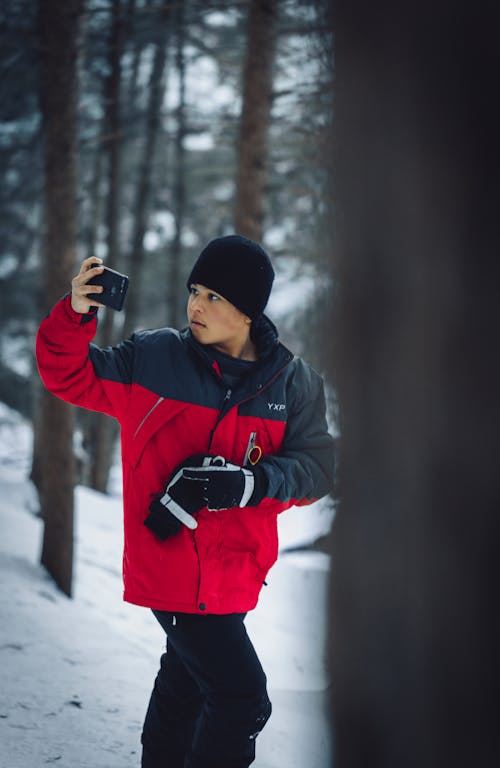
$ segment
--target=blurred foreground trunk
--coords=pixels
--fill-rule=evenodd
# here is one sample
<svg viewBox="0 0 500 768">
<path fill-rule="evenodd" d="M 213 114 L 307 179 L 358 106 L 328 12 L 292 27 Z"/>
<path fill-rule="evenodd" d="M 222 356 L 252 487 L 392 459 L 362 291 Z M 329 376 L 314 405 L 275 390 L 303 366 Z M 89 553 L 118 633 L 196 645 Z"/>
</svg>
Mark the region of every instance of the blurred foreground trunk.
<svg viewBox="0 0 500 768">
<path fill-rule="evenodd" d="M 82 12 L 82 0 L 68 0 L 64 5 L 54 0 L 40 0 L 39 13 L 41 56 L 40 98 L 45 145 L 45 185 L 44 189 L 45 227 L 42 260 L 42 298 L 46 312 L 67 290 L 75 270 L 76 258 L 77 209 L 76 198 L 77 54 L 78 31 Z M 39 433 L 39 465 L 41 512 L 44 522 L 44 529 L 41 561 L 66 595 L 71 595 L 73 554 L 73 496 L 74 474 L 73 435 L 73 409 L 44 390 L 41 395 Z"/>
<path fill-rule="evenodd" d="M 499 272 L 498 125 L 490 99 L 497 88 L 498 44 L 494 4 L 473 4 L 426 2 L 414 5 L 340 0 L 335 3 L 334 25 L 336 46 L 337 272 L 340 299 L 336 314 L 336 379 L 342 414 L 342 451 L 340 473 L 340 509 L 334 524 L 331 627 L 334 719 L 336 751 L 335 768 L 432 768 L 500 765 L 498 701 L 500 629 L 498 619 L 500 475 L 498 465 L 500 362 L 498 351 Z"/>
</svg>

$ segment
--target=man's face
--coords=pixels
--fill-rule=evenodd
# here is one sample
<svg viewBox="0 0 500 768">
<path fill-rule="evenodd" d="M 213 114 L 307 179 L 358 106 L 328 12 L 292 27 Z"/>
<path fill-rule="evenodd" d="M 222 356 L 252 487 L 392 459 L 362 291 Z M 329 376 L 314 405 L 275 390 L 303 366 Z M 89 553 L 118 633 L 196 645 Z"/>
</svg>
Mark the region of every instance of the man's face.
<svg viewBox="0 0 500 768">
<path fill-rule="evenodd" d="M 233 347 L 246 339 L 249 332 L 251 323 L 250 319 L 219 294 L 212 290 L 200 284 L 193 284 L 190 288 L 190 294 L 187 306 L 187 314 L 190 328 L 195 339 L 201 344 L 211 344 L 230 354 Z"/>
</svg>

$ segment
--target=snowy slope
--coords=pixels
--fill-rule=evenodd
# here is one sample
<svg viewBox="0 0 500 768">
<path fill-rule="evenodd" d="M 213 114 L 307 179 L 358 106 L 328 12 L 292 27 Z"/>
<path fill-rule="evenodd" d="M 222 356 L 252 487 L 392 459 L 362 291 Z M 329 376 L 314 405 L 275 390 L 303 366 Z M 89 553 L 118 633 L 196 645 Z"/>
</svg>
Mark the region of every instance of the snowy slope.
<svg viewBox="0 0 500 768">
<path fill-rule="evenodd" d="M 0 768 L 33 768 L 53 764 L 66 768 L 137 768 L 140 764 L 140 735 L 142 720 L 164 642 L 164 634 L 148 610 L 124 603 L 121 598 L 121 501 L 78 487 L 76 494 L 76 558 L 74 599 L 69 600 L 57 590 L 38 562 L 42 525 L 32 512 L 35 507 L 33 491 L 26 479 L 31 441 L 30 429 L 11 412 L 0 405 Z M 257 768 L 327 768 L 330 750 L 325 709 L 327 681 L 324 663 L 324 600 L 329 563 L 326 554 L 310 552 L 283 554 L 270 574 L 257 609 L 248 616 L 246 624 L 267 672 L 274 712 L 257 745 Z M 287 547 L 306 542 L 327 531 L 333 514 L 327 504 L 284 513 L 280 522 L 283 542 Z"/>
</svg>

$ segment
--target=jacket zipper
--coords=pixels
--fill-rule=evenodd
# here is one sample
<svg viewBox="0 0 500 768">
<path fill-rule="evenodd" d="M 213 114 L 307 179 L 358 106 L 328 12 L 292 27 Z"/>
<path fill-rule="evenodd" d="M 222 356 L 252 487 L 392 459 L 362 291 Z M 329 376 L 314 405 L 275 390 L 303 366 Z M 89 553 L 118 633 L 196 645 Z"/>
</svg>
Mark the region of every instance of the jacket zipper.
<svg viewBox="0 0 500 768">
<path fill-rule="evenodd" d="M 232 390 L 228 389 L 225 394 L 216 422 L 210 433 L 209 439 L 208 446 L 207 450 L 209 451 L 211 446 L 214 434 L 216 429 L 224 415 L 224 411 L 226 404 L 229 400 L 232 394 Z"/>
<path fill-rule="evenodd" d="M 235 404 L 231 407 L 237 407 L 243 403 L 248 401 L 259 395 L 273 383 L 281 374 L 293 359 L 293 355 L 290 355 L 286 362 L 266 384 L 259 386 L 257 390 L 250 395 Z M 216 423 L 210 433 L 207 451 L 209 453 L 215 432 L 222 419 L 229 411 L 225 411 L 226 406 L 232 395 L 232 389 L 228 388 L 225 393 Z M 194 530 L 190 532 L 194 546 L 198 561 L 199 570 L 197 593 L 198 600 L 201 581 L 201 564 L 196 539 L 196 534 Z M 210 366 L 210 370 L 220 383 L 221 381 L 220 377 L 214 369 Z"/>
<path fill-rule="evenodd" d="M 148 418 L 149 418 L 154 411 L 161 403 L 164 399 L 164 396 L 158 398 L 158 399 L 143 418 L 137 428 L 132 438 L 135 439 Z"/>
<path fill-rule="evenodd" d="M 235 403 L 232 405 L 230 410 L 235 407 L 237 407 L 261 394 L 265 390 L 273 384 L 290 363 L 294 356 L 291 356 L 287 361 L 266 384 L 260 385 L 258 389 L 250 395 Z M 228 389 L 226 393 L 216 422 L 210 434 L 208 448 L 208 452 L 210 450 L 215 432 L 220 423 L 224 417 L 230 411 L 225 411 L 226 405 L 232 394 L 232 390 Z"/>
</svg>

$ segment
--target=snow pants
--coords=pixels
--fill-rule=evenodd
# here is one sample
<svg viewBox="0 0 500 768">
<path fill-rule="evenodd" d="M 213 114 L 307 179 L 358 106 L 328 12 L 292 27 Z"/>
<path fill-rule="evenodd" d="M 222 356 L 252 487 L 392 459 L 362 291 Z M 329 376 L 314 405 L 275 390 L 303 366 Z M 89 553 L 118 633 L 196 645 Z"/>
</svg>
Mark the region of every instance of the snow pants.
<svg viewBox="0 0 500 768">
<path fill-rule="evenodd" d="M 142 768 L 246 768 L 255 760 L 255 739 L 270 717 L 271 707 L 266 688 L 266 676 L 244 626 L 245 614 L 205 615 L 175 614 L 163 611 L 152 611 L 167 634 L 167 649 L 161 658 L 161 664 L 150 699 L 142 734 Z"/>
</svg>

